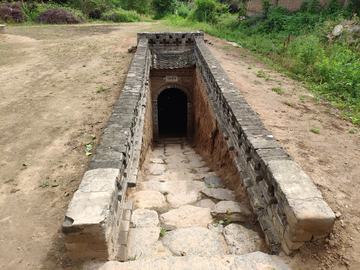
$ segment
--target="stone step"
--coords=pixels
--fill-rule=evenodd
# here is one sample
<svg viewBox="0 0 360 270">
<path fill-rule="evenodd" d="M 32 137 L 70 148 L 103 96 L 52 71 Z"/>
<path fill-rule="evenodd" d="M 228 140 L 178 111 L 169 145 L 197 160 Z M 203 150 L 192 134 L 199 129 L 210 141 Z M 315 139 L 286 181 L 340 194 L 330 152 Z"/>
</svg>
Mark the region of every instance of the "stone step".
<svg viewBox="0 0 360 270">
<path fill-rule="evenodd" d="M 238 256 L 233 255 L 213 256 L 190 256 L 174 257 L 140 260 L 136 260 L 126 262 L 110 261 L 104 264 L 99 270 L 131 270 L 146 269 L 169 270 L 195 270 L 193 269 L 202 270 L 232 269 L 247 270 L 262 270 L 266 269 L 289 270 L 290 268 L 283 260 L 281 257 L 270 255 L 260 252 L 256 252 Z"/>
</svg>

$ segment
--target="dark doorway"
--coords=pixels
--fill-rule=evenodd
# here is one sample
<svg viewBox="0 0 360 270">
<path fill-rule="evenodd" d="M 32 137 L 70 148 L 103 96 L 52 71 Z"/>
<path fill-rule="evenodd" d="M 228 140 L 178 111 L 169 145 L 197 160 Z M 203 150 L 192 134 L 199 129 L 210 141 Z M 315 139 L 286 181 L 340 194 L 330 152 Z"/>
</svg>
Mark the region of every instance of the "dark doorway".
<svg viewBox="0 0 360 270">
<path fill-rule="evenodd" d="M 178 89 L 174 88 L 163 90 L 158 97 L 158 110 L 159 132 L 159 138 L 186 137 L 187 125 L 187 98 L 186 94 L 182 91 Z"/>
</svg>

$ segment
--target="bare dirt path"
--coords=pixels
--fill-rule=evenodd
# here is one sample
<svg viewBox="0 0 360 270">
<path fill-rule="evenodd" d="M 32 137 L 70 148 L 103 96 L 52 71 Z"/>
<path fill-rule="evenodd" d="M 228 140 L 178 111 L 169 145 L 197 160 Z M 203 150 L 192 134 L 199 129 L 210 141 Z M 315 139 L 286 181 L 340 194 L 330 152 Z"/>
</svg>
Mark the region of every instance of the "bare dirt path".
<svg viewBox="0 0 360 270">
<path fill-rule="evenodd" d="M 66 208 L 92 158 L 84 153 L 85 145 L 93 142 L 95 148 L 121 90 L 132 55 L 127 54 L 127 47 L 136 44 L 136 33 L 140 31 L 178 31 L 171 27 L 165 27 L 158 23 L 135 23 L 131 24 L 99 24 L 56 26 L 24 26 L 7 28 L 7 34 L 0 36 L 0 208 L 0 269 L 90 269 L 90 266 L 71 263 L 66 255 L 61 227 Z M 241 48 L 236 48 L 220 39 L 209 37 L 214 44 L 210 48 L 228 74 L 269 129 L 295 161 L 299 163 L 322 192 L 326 201 L 335 212 L 341 213 L 331 238 L 307 245 L 289 261 L 294 269 L 314 269 L 324 266 L 335 269 L 360 269 L 360 249 L 359 212 L 360 138 L 358 133 L 349 134 L 354 128 L 352 124 L 337 117 L 338 112 L 329 105 L 317 100 L 298 84 L 278 73 L 274 72 Z M 312 132 L 313 128 L 319 129 L 319 134 Z"/>
</svg>

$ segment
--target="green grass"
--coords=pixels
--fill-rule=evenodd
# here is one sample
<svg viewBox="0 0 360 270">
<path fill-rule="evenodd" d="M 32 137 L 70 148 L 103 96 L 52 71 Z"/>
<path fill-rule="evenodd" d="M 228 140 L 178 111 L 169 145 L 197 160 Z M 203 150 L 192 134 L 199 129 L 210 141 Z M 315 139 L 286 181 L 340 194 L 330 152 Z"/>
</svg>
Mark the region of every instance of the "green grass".
<svg viewBox="0 0 360 270">
<path fill-rule="evenodd" d="M 342 23 L 350 15 L 348 10 L 337 10 L 333 14 L 329 8 L 324 9 L 319 13 L 302 12 L 291 14 L 279 6 L 278 8 L 270 9 L 267 18 L 260 16 L 248 19 L 242 22 L 237 21 L 236 16 L 227 16 L 224 20 L 219 19 L 216 23 L 199 22 L 177 16 L 170 16 L 164 24 L 190 28 L 197 30 L 202 29 L 208 34 L 237 43 L 255 54 L 258 58 L 277 70 L 298 81 L 305 82 L 304 86 L 311 91 L 319 95 L 343 112 L 343 117 L 351 121 L 355 124 L 360 125 L 360 52 L 358 48 L 360 39 L 353 41 L 345 35 L 338 37 L 334 42 L 329 42 L 326 36 L 331 32 L 335 25 Z M 263 72 L 259 71 L 257 76 L 270 80 Z M 360 20 L 355 16 L 353 21 L 356 23 Z M 252 65 L 248 65 L 248 69 L 252 69 Z M 240 57 L 247 57 L 241 53 Z M 300 101 L 305 102 L 304 97 Z M 279 93 L 278 89 L 273 90 Z"/>
</svg>

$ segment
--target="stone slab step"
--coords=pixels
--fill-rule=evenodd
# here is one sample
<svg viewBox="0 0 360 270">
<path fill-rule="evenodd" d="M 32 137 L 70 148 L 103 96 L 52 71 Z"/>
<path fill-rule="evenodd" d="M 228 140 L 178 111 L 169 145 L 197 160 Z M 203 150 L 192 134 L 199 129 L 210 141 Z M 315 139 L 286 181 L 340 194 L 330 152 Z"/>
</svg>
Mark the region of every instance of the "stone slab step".
<svg viewBox="0 0 360 270">
<path fill-rule="evenodd" d="M 282 258 L 277 256 L 273 256 L 260 252 L 251 253 L 239 256 L 230 255 L 218 256 L 192 256 L 174 257 L 132 261 L 126 262 L 109 261 L 102 266 L 99 270 L 131 270 L 146 269 L 169 270 L 195 270 L 193 269 L 202 270 L 234 269 L 245 270 L 262 270 L 267 269 L 286 270 L 290 270 L 290 266 L 286 265 Z"/>
</svg>

